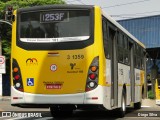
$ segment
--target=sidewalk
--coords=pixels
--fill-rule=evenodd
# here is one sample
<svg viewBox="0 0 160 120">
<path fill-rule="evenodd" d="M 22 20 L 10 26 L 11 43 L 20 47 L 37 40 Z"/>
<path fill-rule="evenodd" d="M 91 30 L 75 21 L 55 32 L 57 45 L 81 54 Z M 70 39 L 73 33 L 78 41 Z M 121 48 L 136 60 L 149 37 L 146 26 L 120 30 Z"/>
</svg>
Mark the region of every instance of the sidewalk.
<svg viewBox="0 0 160 120">
<path fill-rule="evenodd" d="M 6 101 L 11 99 L 11 97 L 9 96 L 0 96 L 0 101 Z"/>
<path fill-rule="evenodd" d="M 160 107 L 160 105 L 156 105 L 156 101 L 151 99 L 142 99 L 142 106 L 145 106 L 148 107 L 146 106 L 150 107 L 148 106 L 153 107 Z"/>
</svg>

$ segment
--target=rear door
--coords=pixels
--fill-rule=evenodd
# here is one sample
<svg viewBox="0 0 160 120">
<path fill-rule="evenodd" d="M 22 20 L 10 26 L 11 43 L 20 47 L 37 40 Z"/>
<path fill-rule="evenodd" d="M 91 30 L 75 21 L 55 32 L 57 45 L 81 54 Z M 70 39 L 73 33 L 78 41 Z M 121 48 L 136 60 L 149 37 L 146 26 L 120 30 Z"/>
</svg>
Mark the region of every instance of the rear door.
<svg viewBox="0 0 160 120">
<path fill-rule="evenodd" d="M 109 29 L 108 27 L 109 33 L 109 40 L 111 44 L 111 106 L 113 107 L 117 105 L 118 104 L 118 100 L 117 102 L 118 98 L 118 67 L 117 52 L 117 32 L 115 28 L 113 27 L 115 26 L 109 25 Z"/>
</svg>

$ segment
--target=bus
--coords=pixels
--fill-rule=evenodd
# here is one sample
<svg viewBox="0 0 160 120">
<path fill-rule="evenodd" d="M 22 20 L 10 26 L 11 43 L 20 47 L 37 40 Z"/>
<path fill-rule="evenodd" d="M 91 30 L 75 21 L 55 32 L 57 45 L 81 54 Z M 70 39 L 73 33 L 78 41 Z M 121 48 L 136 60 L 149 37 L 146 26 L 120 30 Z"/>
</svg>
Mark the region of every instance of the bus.
<svg viewBox="0 0 160 120">
<path fill-rule="evenodd" d="M 156 104 L 159 105 L 160 105 L 160 79 L 158 79 L 160 78 L 156 79 L 155 86 L 155 90 L 156 96 L 155 94 L 156 100 Z"/>
<path fill-rule="evenodd" d="M 47 6 L 39 6 L 27 8 L 22 8 L 14 11 L 12 30 L 11 69 L 12 74 L 11 79 L 11 103 L 13 106 L 24 107 L 49 107 L 52 115 L 56 117 L 65 113 L 70 114 L 77 109 L 99 109 L 110 110 L 117 109 L 120 116 L 124 117 L 127 106 L 131 106 L 137 109 L 141 108 L 141 103 L 144 86 L 145 76 L 145 51 L 145 46 L 125 29 L 108 15 L 104 13 L 99 6 L 87 5 L 51 5 Z"/>
</svg>

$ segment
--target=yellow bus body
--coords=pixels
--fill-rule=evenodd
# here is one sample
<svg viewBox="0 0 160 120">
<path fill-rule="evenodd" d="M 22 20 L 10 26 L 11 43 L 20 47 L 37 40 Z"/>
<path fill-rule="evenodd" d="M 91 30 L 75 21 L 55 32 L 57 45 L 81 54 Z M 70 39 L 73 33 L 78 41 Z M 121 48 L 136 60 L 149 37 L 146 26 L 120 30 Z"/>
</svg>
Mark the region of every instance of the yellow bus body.
<svg viewBox="0 0 160 120">
<path fill-rule="evenodd" d="M 86 81 L 89 67 L 92 61 L 96 56 L 100 56 L 100 60 L 99 63 L 101 67 L 99 72 L 103 74 L 104 59 L 105 61 L 103 46 L 101 24 L 102 26 L 101 17 L 101 11 L 99 7 L 95 7 L 95 20 L 96 22 L 94 24 L 95 28 L 94 35 L 94 44 L 91 45 L 85 48 L 76 50 L 67 50 L 39 51 L 25 50 L 16 46 L 16 30 L 15 32 L 17 26 L 15 22 L 17 21 L 13 22 L 13 30 L 12 35 L 13 33 L 12 40 L 13 38 L 12 47 L 12 58 L 16 59 L 19 65 L 22 72 L 22 76 L 24 88 L 24 92 L 28 93 L 39 94 L 69 94 L 85 92 Z M 46 84 L 62 84 L 62 88 L 60 89 L 46 89 Z M 27 86 L 27 78 L 34 78 L 34 86 Z M 104 76 L 100 74 L 99 79 L 99 85 L 105 86 Z M 57 70 L 53 71 L 49 68 L 53 65 L 57 65 Z M 75 64 L 74 68 L 72 71 L 70 64 Z M 29 60 L 27 59 L 33 59 L 33 63 Z M 80 58 L 80 56 L 84 56 L 84 59 Z M 11 81 L 11 82 L 13 86 L 13 81 Z M 16 15 L 16 10 L 15 13 Z M 56 54 L 55 56 L 53 55 Z"/>
</svg>

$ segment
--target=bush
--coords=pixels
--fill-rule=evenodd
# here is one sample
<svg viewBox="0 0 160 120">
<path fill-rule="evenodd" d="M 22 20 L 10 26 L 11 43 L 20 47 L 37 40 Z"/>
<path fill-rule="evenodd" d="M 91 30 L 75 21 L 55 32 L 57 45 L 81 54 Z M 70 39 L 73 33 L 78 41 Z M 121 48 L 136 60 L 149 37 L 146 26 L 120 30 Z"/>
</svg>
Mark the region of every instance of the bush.
<svg viewBox="0 0 160 120">
<path fill-rule="evenodd" d="M 148 90 L 148 98 L 150 99 L 154 99 L 155 97 L 154 93 L 152 93 L 154 92 L 150 90 L 149 92 Z"/>
</svg>

